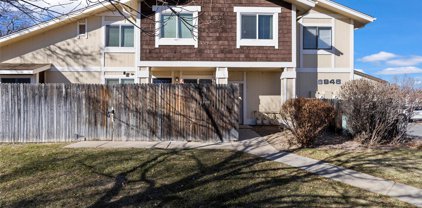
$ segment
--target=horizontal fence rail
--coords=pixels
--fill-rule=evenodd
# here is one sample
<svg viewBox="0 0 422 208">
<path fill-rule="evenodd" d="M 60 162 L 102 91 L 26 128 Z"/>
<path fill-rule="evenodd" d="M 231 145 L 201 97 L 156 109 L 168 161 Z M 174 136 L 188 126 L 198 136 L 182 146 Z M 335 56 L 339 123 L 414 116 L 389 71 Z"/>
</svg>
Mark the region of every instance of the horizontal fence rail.
<svg viewBox="0 0 422 208">
<path fill-rule="evenodd" d="M 158 85 L 154 84 L 138 85 L 98 85 L 76 84 L 0 84 L 0 142 L 16 143 L 35 142 L 67 142 L 83 140 L 130 141 L 167 141 L 171 140 L 196 141 L 230 141 L 238 138 L 239 108 L 239 90 L 237 85 Z"/>
</svg>

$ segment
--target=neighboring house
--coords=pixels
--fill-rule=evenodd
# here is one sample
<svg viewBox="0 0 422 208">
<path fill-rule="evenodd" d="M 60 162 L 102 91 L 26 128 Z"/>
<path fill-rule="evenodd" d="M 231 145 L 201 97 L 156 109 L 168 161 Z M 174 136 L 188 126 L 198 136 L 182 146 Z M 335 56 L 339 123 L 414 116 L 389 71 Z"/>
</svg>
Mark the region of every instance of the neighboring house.
<svg viewBox="0 0 422 208">
<path fill-rule="evenodd" d="M 387 81 L 373 76 L 360 71 L 355 70 L 354 73 L 353 81 L 354 80 L 363 79 L 372 81 L 376 82 L 383 83 L 383 84 L 388 83 Z"/>
<path fill-rule="evenodd" d="M 243 0 L 201 1 L 201 5 L 195 2 L 177 6 L 154 6 L 158 1 L 153 0 L 137 1 L 123 1 L 142 13 L 126 9 L 124 13 L 129 18 L 124 18 L 117 12 L 110 12 L 113 8 L 108 3 L 93 6 L 83 11 L 40 24 L 22 31 L 0 38 L 0 82 L 7 82 L 29 82 L 58 83 L 101 83 L 105 84 L 152 83 L 214 83 L 219 84 L 236 83 L 240 85 L 242 100 L 241 123 L 254 124 L 259 113 L 277 113 L 282 102 L 290 98 L 303 97 L 336 98 L 341 85 L 354 77 L 354 31 L 375 20 L 375 18 L 328 0 Z M 8 65 L 10 69 L 3 63 L 18 64 L 26 70 L 24 75 L 17 65 Z M 40 72 L 39 67 L 47 65 L 51 67 Z M 142 28 L 142 32 L 131 24 L 132 21 Z M 172 14 L 175 10 L 179 15 Z"/>
</svg>

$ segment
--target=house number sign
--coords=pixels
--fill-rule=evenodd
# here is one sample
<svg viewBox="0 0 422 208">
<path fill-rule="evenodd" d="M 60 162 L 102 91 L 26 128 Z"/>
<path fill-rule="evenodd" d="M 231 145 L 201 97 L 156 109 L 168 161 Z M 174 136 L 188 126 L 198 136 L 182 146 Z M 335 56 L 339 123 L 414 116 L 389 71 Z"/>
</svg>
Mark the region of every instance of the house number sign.
<svg viewBox="0 0 422 208">
<path fill-rule="evenodd" d="M 342 82 L 341 79 L 330 79 L 332 80 L 326 79 L 322 79 L 318 80 L 318 85 L 331 85 L 329 84 L 336 85 L 341 85 Z"/>
</svg>

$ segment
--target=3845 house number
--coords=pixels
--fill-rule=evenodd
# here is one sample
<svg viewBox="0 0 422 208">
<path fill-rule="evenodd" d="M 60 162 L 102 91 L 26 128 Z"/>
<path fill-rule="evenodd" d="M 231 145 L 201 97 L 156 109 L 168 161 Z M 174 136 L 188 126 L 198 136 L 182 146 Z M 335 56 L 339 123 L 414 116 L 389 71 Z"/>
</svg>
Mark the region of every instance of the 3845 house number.
<svg viewBox="0 0 422 208">
<path fill-rule="evenodd" d="M 329 84 L 336 85 L 341 85 L 342 82 L 341 79 L 330 79 L 332 80 L 326 79 L 322 79 L 318 80 L 318 85 L 331 85 Z"/>
</svg>

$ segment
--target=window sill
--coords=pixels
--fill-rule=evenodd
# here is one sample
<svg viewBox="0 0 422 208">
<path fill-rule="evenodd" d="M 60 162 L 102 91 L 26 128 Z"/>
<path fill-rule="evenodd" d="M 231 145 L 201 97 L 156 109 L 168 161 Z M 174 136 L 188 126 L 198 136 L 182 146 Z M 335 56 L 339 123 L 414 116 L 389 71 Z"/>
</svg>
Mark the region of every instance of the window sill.
<svg viewBox="0 0 422 208">
<path fill-rule="evenodd" d="M 198 46 L 198 41 L 192 38 L 188 38 L 184 39 L 180 38 L 160 38 L 162 39 L 157 39 L 156 45 L 157 49 L 160 45 L 167 45 L 184 46 L 194 46 L 196 49 Z"/>
<path fill-rule="evenodd" d="M 308 49 L 303 49 L 303 54 L 315 55 L 319 54 L 317 55 L 329 55 L 334 54 L 334 53 L 333 49 L 325 49 L 327 50 L 323 49 L 314 50 Z"/>
<path fill-rule="evenodd" d="M 278 49 L 278 42 L 275 40 L 260 40 L 250 39 L 252 40 L 242 39 L 244 40 L 239 40 L 237 44 L 237 48 L 240 48 L 242 46 L 267 46 L 276 47 L 274 48 Z"/>
<path fill-rule="evenodd" d="M 133 53 L 135 52 L 135 48 L 133 47 L 104 47 L 104 52 L 117 52 L 130 53 L 134 52 Z"/>
</svg>

